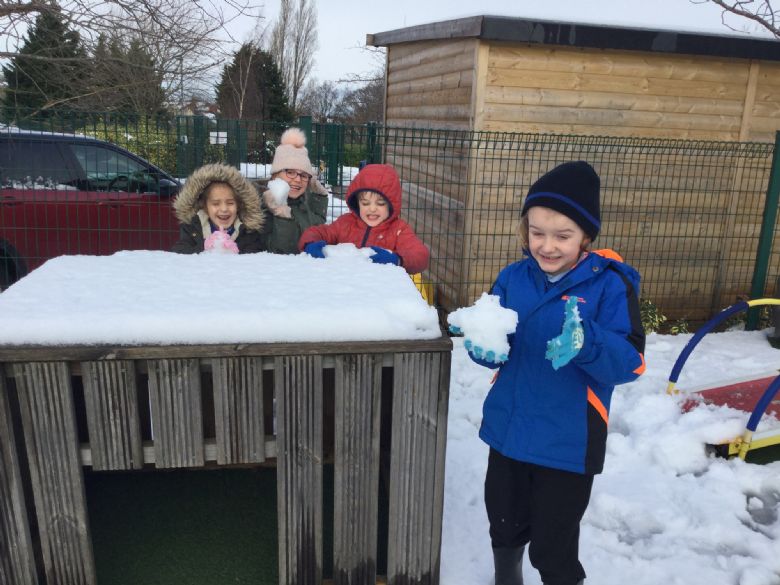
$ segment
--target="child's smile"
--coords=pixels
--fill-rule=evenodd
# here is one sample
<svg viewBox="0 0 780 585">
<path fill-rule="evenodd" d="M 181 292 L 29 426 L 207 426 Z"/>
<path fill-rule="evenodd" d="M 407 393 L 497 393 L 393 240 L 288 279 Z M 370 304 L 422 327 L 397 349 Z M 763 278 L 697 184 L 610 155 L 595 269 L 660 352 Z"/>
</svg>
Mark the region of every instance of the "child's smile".
<svg viewBox="0 0 780 585">
<path fill-rule="evenodd" d="M 229 185 L 222 183 L 214 183 L 209 188 L 206 203 L 206 211 L 212 223 L 221 229 L 227 229 L 233 226 L 237 217 L 238 208 L 235 196 L 232 189 Z"/>
<path fill-rule="evenodd" d="M 371 191 L 363 191 L 358 194 L 359 212 L 361 218 L 369 227 L 374 227 L 380 224 L 389 217 L 389 207 L 386 199 L 378 193 Z"/>
</svg>

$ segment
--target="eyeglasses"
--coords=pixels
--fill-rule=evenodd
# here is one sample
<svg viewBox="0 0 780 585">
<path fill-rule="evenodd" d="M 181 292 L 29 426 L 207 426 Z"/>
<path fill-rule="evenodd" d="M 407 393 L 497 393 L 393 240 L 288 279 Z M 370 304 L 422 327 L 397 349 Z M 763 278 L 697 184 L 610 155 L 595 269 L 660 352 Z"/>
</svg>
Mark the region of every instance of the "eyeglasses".
<svg viewBox="0 0 780 585">
<path fill-rule="evenodd" d="M 288 179 L 292 179 L 299 178 L 303 181 L 309 181 L 311 178 L 313 176 L 307 173 L 295 170 L 290 169 L 286 169 L 283 171 Z"/>
</svg>

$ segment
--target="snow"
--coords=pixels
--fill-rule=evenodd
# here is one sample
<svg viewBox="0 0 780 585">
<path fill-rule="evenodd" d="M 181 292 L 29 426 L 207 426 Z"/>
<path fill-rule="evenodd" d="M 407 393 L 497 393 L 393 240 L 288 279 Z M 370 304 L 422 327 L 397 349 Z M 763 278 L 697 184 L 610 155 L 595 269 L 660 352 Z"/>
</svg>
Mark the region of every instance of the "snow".
<svg viewBox="0 0 780 585">
<path fill-rule="evenodd" d="M 711 585 L 777 585 L 780 581 L 780 461 L 765 465 L 716 458 L 705 453 L 705 444 L 726 441 L 742 434 L 749 414 L 725 407 L 700 406 L 686 413 L 681 410 L 682 396 L 668 396 L 665 391 L 671 367 L 691 335 L 670 336 L 650 334 L 646 345 L 647 372 L 634 383 L 616 387 L 612 403 L 605 469 L 595 480 L 591 501 L 583 521 L 580 542 L 580 557 L 589 576 L 585 583 L 608 585 L 706 584 Z M 446 467 L 442 562 L 442 585 L 489 584 L 492 577 L 492 561 L 483 496 L 488 447 L 477 438 L 483 403 L 494 371 L 474 364 L 466 355 L 462 337 L 454 340 Z M 780 352 L 767 343 L 767 332 L 732 332 L 708 334 L 692 353 L 676 386 L 685 389 L 705 384 L 718 385 L 732 379 L 780 368 Z M 524 570 L 526 585 L 538 585 L 542 582 L 525 555 Z M 779 428 L 779 422 L 765 415 L 758 429 Z"/>
<path fill-rule="evenodd" d="M 182 344 L 396 340 L 437 338 L 440 334 L 436 310 L 426 304 L 403 268 L 373 263 L 363 255 L 315 259 L 307 255 L 286 256 L 264 253 L 240 255 L 207 253 L 185 255 L 154 251 L 127 251 L 108 256 L 63 256 L 50 260 L 0 294 L 0 344 Z"/>
<path fill-rule="evenodd" d="M 498 296 L 484 293 L 470 306 L 457 309 L 449 314 L 447 320 L 451 331 L 464 334 L 465 349 L 470 349 L 479 357 L 495 363 L 507 362 L 509 350 L 507 335 L 515 332 L 518 320 L 517 314 L 514 310 L 502 307 Z"/>
<path fill-rule="evenodd" d="M 341 248 L 327 259 L 269 255 L 175 255 L 163 252 L 122 252 L 109 257 L 80 256 L 55 258 L 0 294 L 0 343 L 149 342 L 171 343 L 388 339 L 436 337 L 439 333 L 435 312 L 425 304 L 401 268 L 373 264 L 358 251 Z M 605 468 L 595 481 L 590 505 L 583 521 L 580 542 L 581 558 L 592 585 L 777 585 L 780 581 L 780 461 L 765 465 L 716 458 L 705 453 L 705 444 L 728 440 L 742 433 L 749 414 L 724 407 L 701 405 L 686 413 L 680 408 L 684 397 L 665 394 L 673 363 L 692 335 L 671 336 L 652 334 L 647 338 L 646 373 L 633 383 L 617 387 L 613 396 Z M 482 493 L 488 450 L 478 438 L 482 403 L 489 389 L 493 371 L 474 364 L 466 355 L 462 338 L 453 338 L 441 567 L 441 585 L 489 584 L 492 577 L 492 559 Z M 780 352 L 769 345 L 766 332 L 734 331 L 707 335 L 690 356 L 676 386 L 682 390 L 707 384 L 717 385 L 780 367 Z M 526 555 L 524 570 L 527 585 L 541 584 Z M 758 430 L 780 427 L 778 421 L 765 416 Z"/>
</svg>

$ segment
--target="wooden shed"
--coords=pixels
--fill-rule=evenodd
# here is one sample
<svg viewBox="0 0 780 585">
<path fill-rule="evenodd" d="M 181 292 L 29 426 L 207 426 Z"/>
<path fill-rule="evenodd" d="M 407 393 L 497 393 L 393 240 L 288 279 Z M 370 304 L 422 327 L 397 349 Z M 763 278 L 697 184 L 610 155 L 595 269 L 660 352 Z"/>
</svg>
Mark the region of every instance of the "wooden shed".
<svg viewBox="0 0 780 585">
<path fill-rule="evenodd" d="M 780 42 L 753 38 L 601 26 L 489 16 L 480 16 L 410 27 L 367 36 L 367 44 L 388 47 L 385 122 L 390 125 L 516 132 L 532 132 L 713 140 L 774 141 L 774 132 L 780 129 Z"/>
<path fill-rule="evenodd" d="M 711 297 L 694 310 L 687 308 L 677 316 L 699 321 L 749 290 L 771 161 L 771 144 L 759 153 L 739 147 L 736 142 L 772 143 L 780 126 L 780 41 L 744 37 L 612 27 L 490 16 L 476 16 L 367 35 L 367 44 L 387 47 L 385 123 L 388 128 L 443 129 L 462 132 L 463 140 L 442 159 L 442 140 L 429 141 L 411 155 L 388 144 L 384 158 L 398 167 L 404 183 L 410 218 L 419 232 L 448 235 L 428 244 L 433 247 L 432 280 L 440 284 L 440 302 L 447 308 L 472 301 L 493 279 L 499 268 L 518 257 L 517 227 L 519 207 L 531 181 L 559 162 L 582 157 L 592 162 L 602 176 L 602 216 L 606 225 L 597 244 L 615 248 L 644 273 L 643 292 L 673 315 L 680 298 Z M 444 215 L 413 211 L 433 206 L 453 211 Z M 658 144 L 666 139 L 674 143 L 659 155 Z M 464 260 L 454 269 L 452 256 Z M 638 201 L 646 205 L 639 215 Z"/>
</svg>

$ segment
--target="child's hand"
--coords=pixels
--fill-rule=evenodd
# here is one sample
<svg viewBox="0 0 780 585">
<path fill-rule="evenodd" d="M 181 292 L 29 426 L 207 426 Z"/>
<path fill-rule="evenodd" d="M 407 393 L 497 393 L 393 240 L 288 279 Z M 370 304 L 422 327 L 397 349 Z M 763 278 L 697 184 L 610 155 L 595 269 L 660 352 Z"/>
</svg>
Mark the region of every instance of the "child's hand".
<svg viewBox="0 0 780 585">
<path fill-rule="evenodd" d="M 213 232 L 204 242 L 204 251 L 219 253 L 239 253 L 239 249 L 237 245 L 224 230 L 219 230 Z"/>
<path fill-rule="evenodd" d="M 577 306 L 577 296 L 571 295 L 567 300 L 565 307 L 565 316 L 562 333 L 558 336 L 548 341 L 545 358 L 552 362 L 552 367 L 556 370 L 570 362 L 579 352 L 583 346 L 584 342 L 584 331 L 581 325 L 581 320 Z"/>
<path fill-rule="evenodd" d="M 268 182 L 268 189 L 272 197 L 272 202 L 277 206 L 281 206 L 286 204 L 290 189 L 290 187 L 288 183 L 281 179 L 277 178 Z"/>
<path fill-rule="evenodd" d="M 323 249 L 328 244 L 324 241 L 320 240 L 321 241 L 310 242 L 304 246 L 304 252 L 311 256 L 315 258 L 325 258 Z"/>
<path fill-rule="evenodd" d="M 380 264 L 387 264 L 400 265 L 400 257 L 394 253 L 378 246 L 371 246 L 371 249 L 374 250 L 374 254 L 370 258 L 372 262 Z"/>
</svg>

